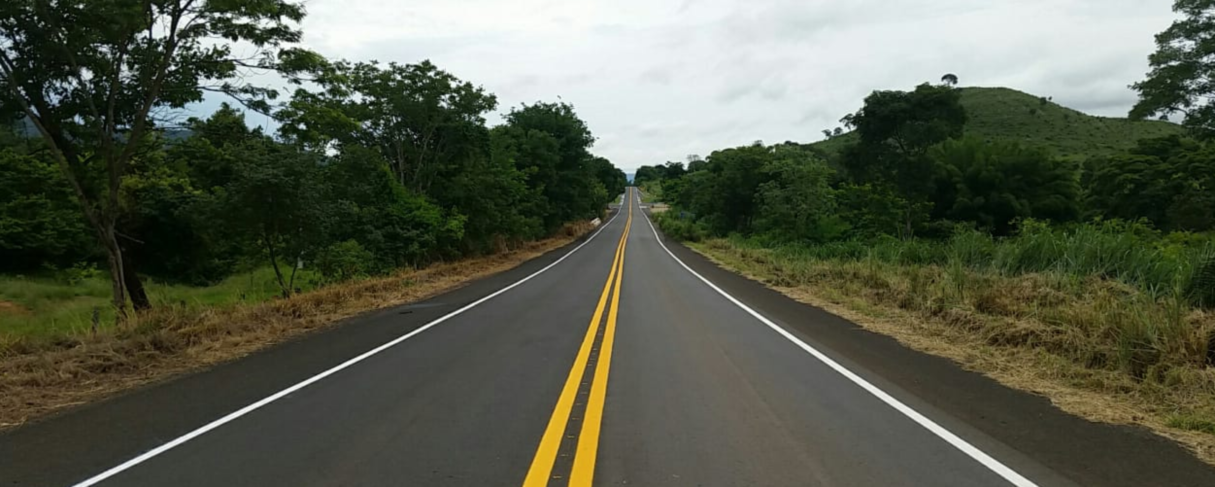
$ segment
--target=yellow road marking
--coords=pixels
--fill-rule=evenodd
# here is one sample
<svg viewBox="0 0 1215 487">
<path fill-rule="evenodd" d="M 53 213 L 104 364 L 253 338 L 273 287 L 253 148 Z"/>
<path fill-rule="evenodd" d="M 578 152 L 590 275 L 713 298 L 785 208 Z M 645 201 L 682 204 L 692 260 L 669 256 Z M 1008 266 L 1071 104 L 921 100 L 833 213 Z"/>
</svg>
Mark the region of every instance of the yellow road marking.
<svg viewBox="0 0 1215 487">
<path fill-rule="evenodd" d="M 620 296 L 620 289 L 623 278 L 624 252 L 622 251 L 619 260 L 614 288 L 603 339 L 600 347 L 599 356 L 579 438 L 569 484 L 572 487 L 590 487 L 592 484 L 597 454 L 614 340 Z M 626 227 L 624 238 L 626 247 L 630 227 Z M 632 217 L 632 207 L 630 203 L 628 222 Z"/>
<path fill-rule="evenodd" d="M 585 336 L 549 422 L 542 437 L 524 482 L 524 487 L 544 487 L 548 485 L 551 474 L 572 409 L 581 380 L 585 372 L 600 322 L 615 281 L 617 296 L 613 299 L 609 313 L 609 322 L 614 322 L 618 299 L 619 281 L 617 277 L 622 271 L 623 256 L 632 219 L 631 202 L 631 189 L 625 197 L 629 205 L 629 214 L 626 220 L 626 227 L 618 244 L 612 266 Z M 601 365 L 595 375 L 598 381 L 599 370 L 606 368 L 605 360 L 610 362 L 610 348 L 601 347 L 599 356 Z M 580 441 L 578 451 L 583 450 Z M 605 342 L 609 339 L 605 333 Z M 598 428 L 596 423 L 596 440 Z"/>
</svg>

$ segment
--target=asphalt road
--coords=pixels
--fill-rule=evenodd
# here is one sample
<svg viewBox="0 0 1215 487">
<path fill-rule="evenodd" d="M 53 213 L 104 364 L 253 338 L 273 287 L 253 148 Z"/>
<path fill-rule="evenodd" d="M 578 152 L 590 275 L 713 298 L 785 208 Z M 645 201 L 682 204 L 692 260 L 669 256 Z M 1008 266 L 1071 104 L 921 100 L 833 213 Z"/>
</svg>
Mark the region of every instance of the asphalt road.
<svg viewBox="0 0 1215 487">
<path fill-rule="evenodd" d="M 509 271 L 421 303 L 363 315 L 339 326 L 200 373 L 145 388 L 0 434 L 0 485 L 209 486 L 551 486 L 563 485 L 762 486 L 1214 486 L 1215 471 L 1173 444 L 1140 429 L 1090 423 L 1062 413 L 1041 398 L 1008 389 L 938 358 L 917 353 L 815 308 L 802 305 L 715 266 L 682 247 L 660 238 L 633 198 L 595 236 Z"/>
</svg>

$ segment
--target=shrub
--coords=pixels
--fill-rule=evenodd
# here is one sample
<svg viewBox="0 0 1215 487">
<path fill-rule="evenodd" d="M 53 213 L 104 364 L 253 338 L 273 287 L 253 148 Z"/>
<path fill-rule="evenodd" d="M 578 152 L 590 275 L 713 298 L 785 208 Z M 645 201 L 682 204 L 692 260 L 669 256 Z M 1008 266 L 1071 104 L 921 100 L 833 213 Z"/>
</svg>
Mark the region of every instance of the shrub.
<svg viewBox="0 0 1215 487">
<path fill-rule="evenodd" d="M 1215 251 L 1208 251 L 1200 263 L 1195 269 L 1186 285 L 1186 296 L 1197 306 L 1207 308 L 1215 308 Z"/>
<path fill-rule="evenodd" d="M 684 241 L 699 242 L 709 237 L 710 233 L 708 226 L 702 222 L 696 220 L 689 216 L 677 214 L 672 212 L 662 212 L 654 215 L 654 219 L 665 234 L 669 237 L 678 240 Z"/>
<path fill-rule="evenodd" d="M 60 278 L 69 284 L 74 286 L 86 281 L 101 278 L 103 274 L 94 264 L 86 262 L 79 262 L 68 268 L 59 271 Z"/>
<path fill-rule="evenodd" d="M 374 255 L 355 240 L 347 240 L 327 247 L 319 254 L 316 263 L 317 268 L 326 281 L 333 282 L 365 277 L 377 271 L 375 264 L 376 260 Z"/>
</svg>

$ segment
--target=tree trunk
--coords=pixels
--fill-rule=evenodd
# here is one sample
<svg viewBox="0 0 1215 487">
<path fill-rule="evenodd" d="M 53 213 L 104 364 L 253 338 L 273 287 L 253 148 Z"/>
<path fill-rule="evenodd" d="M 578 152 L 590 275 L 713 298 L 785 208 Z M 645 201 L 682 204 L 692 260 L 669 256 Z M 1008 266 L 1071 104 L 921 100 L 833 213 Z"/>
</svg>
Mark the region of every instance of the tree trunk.
<svg viewBox="0 0 1215 487">
<path fill-rule="evenodd" d="M 914 207 L 912 203 L 908 202 L 907 203 L 904 210 L 904 225 L 900 232 L 902 240 L 910 240 L 913 236 L 913 215 Z"/>
<path fill-rule="evenodd" d="M 97 228 L 98 236 L 106 251 L 110 272 L 112 288 L 112 303 L 120 320 L 126 320 L 126 299 L 122 253 L 115 237 L 112 225 L 102 225 L 101 228 Z"/>
<path fill-rule="evenodd" d="M 124 251 L 122 256 L 124 284 L 128 295 L 133 307 L 136 312 L 142 311 L 152 308 L 151 304 L 141 280 L 137 273 L 134 260 L 129 253 Z"/>
<path fill-rule="evenodd" d="M 285 282 L 277 261 L 277 257 L 273 242 L 269 237 L 265 237 L 267 249 L 271 263 L 281 290 L 282 290 L 282 297 L 286 298 L 290 297 L 290 290 Z"/>
<path fill-rule="evenodd" d="M 294 285 L 294 281 L 298 270 L 300 266 L 300 261 L 303 255 L 297 255 L 294 262 L 292 264 L 292 270 L 289 281 L 288 286 L 292 291 L 292 292 L 296 292 Z"/>
</svg>

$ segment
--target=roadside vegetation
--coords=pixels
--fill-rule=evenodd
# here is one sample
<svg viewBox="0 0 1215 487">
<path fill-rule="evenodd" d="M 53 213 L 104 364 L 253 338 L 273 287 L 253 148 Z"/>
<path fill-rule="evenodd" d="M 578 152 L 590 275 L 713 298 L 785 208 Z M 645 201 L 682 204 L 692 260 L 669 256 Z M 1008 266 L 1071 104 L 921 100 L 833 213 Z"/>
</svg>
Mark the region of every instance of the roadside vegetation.
<svg viewBox="0 0 1215 487">
<path fill-rule="evenodd" d="M 27 339 L 53 339 L 61 335 L 92 334 L 94 312 L 96 311 L 98 327 L 103 329 L 113 326 L 118 317 L 110 302 L 111 290 L 108 278 L 99 271 L 89 268 L 80 275 L 62 271 L 41 276 L 28 277 L 16 275 L 0 276 L 0 294 L 8 304 L 0 320 L 10 341 L 21 337 Z M 150 278 L 145 279 L 144 286 L 153 307 L 170 306 L 199 310 L 211 307 L 256 303 L 281 298 L 281 290 L 273 270 L 267 266 L 248 271 L 237 273 L 209 286 L 195 286 L 161 281 Z M 301 294 L 323 286 L 327 283 L 323 274 L 306 269 L 299 271 L 296 288 Z"/>
<path fill-rule="evenodd" d="M 254 323 L 235 323 L 268 309 L 288 309 L 303 329 L 362 309 L 401 301 L 354 299 L 346 293 L 436 269 L 465 266 L 464 279 L 482 275 L 474 263 L 530 253 L 540 241 L 546 249 L 575 238 L 627 184 L 624 173 L 590 152 L 595 138 L 571 105 L 544 101 L 509 108 L 498 126 L 487 126 L 486 115 L 500 109 L 494 94 L 431 63 L 401 64 L 329 59 L 300 47 L 303 4 L 292 0 L 169 1 L 148 3 L 12 2 L 0 8 L 0 362 L 5 374 L 3 394 L 49 383 L 16 381 L 12 363 L 44 367 L 48 376 L 82 379 L 97 389 L 112 389 L 100 365 L 84 377 L 61 370 L 78 360 L 77 347 L 112 356 L 113 369 L 161 367 L 167 362 L 139 363 L 148 350 L 121 344 L 149 342 L 163 356 L 190 362 L 187 351 L 210 339 L 181 338 L 175 333 L 203 326 L 216 336 L 239 335 Z M 340 312 L 311 315 L 317 296 L 341 296 Z M 184 114 L 217 96 L 232 102 L 207 115 L 188 119 Z M 248 124 L 248 116 L 276 121 L 274 134 Z M 284 79 L 287 89 L 256 85 L 254 81 Z M 293 334 L 292 321 L 275 320 L 274 330 Z"/>
<path fill-rule="evenodd" d="M 0 423 L 0 429 L 17 426 L 51 412 L 104 397 L 115 392 L 247 355 L 261 348 L 313 331 L 366 311 L 413 302 L 459 287 L 471 280 L 501 272 L 574 241 L 592 228 L 588 222 L 568 225 L 551 238 L 525 243 L 511 250 L 490 255 L 434 264 L 420 269 L 400 269 L 389 274 L 340 282 L 296 294 L 288 299 L 268 299 L 261 302 L 232 300 L 224 291 L 215 291 L 216 301 L 203 305 L 188 302 L 164 303 L 130 317 L 123 326 L 104 328 L 95 333 L 86 331 L 46 334 L 43 340 L 17 339 L 0 343 Z M 266 287 L 273 293 L 273 282 Z"/>
<path fill-rule="evenodd" d="M 1160 36 L 1148 78 L 1134 86 L 1142 98 L 1127 120 L 1091 117 L 1009 89 L 959 88 L 954 74 L 907 91 L 877 91 L 818 144 L 753 144 L 637 170 L 635 184 L 657 186 L 673 210 L 654 217 L 664 232 L 727 266 L 761 280 L 795 298 L 818 305 L 926 351 L 947 356 L 1008 384 L 1048 395 L 1063 408 L 1100 420 L 1143 424 L 1192 446 L 1206 460 L 1215 462 L 1215 186 L 1215 146 L 1209 88 L 1191 80 L 1215 74 L 1191 60 L 1215 56 L 1186 36 L 1215 31 L 1215 2 L 1178 1 L 1176 9 L 1186 17 Z M 1183 124 L 1144 119 L 1185 111 Z"/>
<path fill-rule="evenodd" d="M 658 180 L 650 180 L 639 186 L 641 193 L 641 202 L 646 203 L 661 202 L 663 199 L 661 182 Z"/>
</svg>

